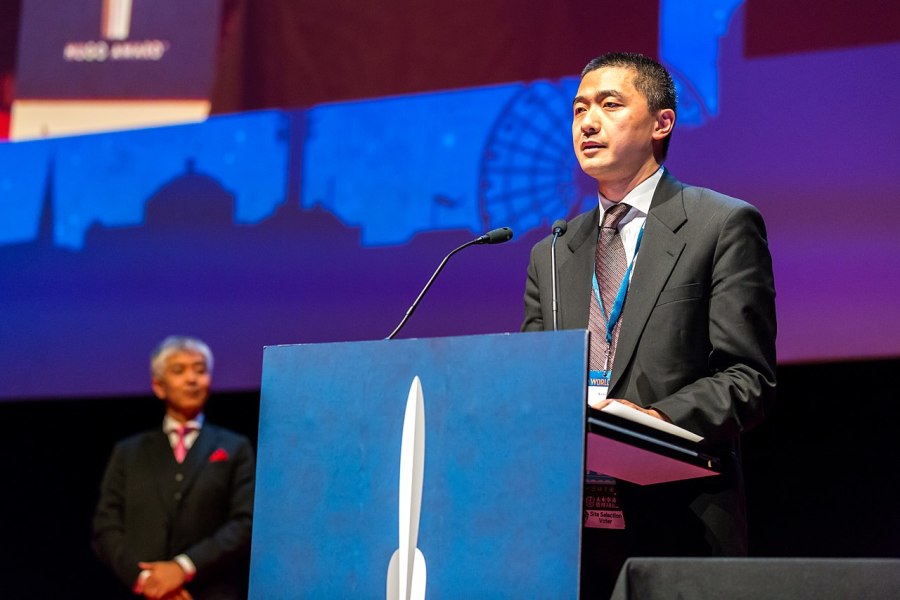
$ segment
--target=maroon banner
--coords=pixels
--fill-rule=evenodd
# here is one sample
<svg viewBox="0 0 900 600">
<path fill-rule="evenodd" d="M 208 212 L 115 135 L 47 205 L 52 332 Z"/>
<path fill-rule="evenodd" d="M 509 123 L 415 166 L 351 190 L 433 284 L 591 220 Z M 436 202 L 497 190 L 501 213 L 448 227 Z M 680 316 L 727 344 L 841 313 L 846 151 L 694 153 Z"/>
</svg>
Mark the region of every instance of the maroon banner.
<svg viewBox="0 0 900 600">
<path fill-rule="evenodd" d="M 208 99 L 212 88 L 219 23 L 220 0 L 70 0 L 23 0 L 17 74 L 17 99 L 71 100 L 162 99 Z"/>
</svg>

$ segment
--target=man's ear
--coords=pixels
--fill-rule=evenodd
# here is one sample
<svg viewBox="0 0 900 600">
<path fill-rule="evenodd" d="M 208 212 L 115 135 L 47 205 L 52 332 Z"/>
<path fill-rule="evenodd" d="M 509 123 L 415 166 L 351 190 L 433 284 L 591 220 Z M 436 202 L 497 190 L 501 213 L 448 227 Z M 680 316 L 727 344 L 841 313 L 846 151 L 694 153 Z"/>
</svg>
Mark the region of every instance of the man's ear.
<svg viewBox="0 0 900 600">
<path fill-rule="evenodd" d="M 165 400 L 166 396 L 165 391 L 163 387 L 156 379 L 151 379 L 151 385 L 152 389 L 157 398 L 161 400 Z"/>
<path fill-rule="evenodd" d="M 676 119 L 674 110 L 670 109 L 660 109 L 656 115 L 656 122 L 652 136 L 655 141 L 661 141 L 672 132 Z"/>
</svg>

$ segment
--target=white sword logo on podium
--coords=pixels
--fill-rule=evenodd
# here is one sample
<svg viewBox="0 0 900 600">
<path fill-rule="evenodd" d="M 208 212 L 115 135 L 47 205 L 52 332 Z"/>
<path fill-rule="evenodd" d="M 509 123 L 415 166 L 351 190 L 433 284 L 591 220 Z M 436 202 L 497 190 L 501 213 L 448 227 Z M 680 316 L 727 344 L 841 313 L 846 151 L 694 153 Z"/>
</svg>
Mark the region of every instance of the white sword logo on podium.
<svg viewBox="0 0 900 600">
<path fill-rule="evenodd" d="M 426 567 L 424 555 L 417 547 L 417 543 L 423 484 L 425 449 L 425 428 L 423 392 L 419 377 L 415 375 L 409 391 L 402 432 L 399 483 L 399 546 L 390 559 L 387 575 L 386 596 L 388 600 L 423 600 L 425 596 L 426 578 Z"/>
</svg>

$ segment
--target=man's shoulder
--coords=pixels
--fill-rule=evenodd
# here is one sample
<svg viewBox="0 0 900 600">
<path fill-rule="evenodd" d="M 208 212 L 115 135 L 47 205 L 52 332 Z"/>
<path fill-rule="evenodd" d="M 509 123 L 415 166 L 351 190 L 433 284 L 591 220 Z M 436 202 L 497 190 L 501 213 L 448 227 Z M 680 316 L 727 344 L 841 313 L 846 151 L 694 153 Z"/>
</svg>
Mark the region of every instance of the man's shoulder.
<svg viewBox="0 0 900 600">
<path fill-rule="evenodd" d="M 116 459 L 132 465 L 142 462 L 146 457 L 155 453 L 162 446 L 161 441 L 166 441 L 164 435 L 161 428 L 147 430 L 137 433 L 132 434 L 117 441 L 114 446 L 111 460 Z"/>
<path fill-rule="evenodd" d="M 150 429 L 135 433 L 125 437 L 118 441 L 116 445 L 121 448 L 135 448 L 146 444 L 154 440 L 157 436 L 164 435 L 160 426 L 159 428 Z"/>
<path fill-rule="evenodd" d="M 205 422 L 202 429 L 208 434 L 215 436 L 220 443 L 232 444 L 236 446 L 245 444 L 250 445 L 249 438 L 243 434 L 213 423 Z"/>
<path fill-rule="evenodd" d="M 576 229 L 580 227 L 587 220 L 591 220 L 597 218 L 598 207 L 594 207 L 579 214 L 570 220 L 568 224 L 569 230 Z"/>
<path fill-rule="evenodd" d="M 572 235 L 583 227 L 586 221 L 597 220 L 597 216 L 598 208 L 592 208 L 577 215 L 567 222 L 566 237 L 560 237 L 557 243 L 557 249 L 562 241 L 570 239 Z M 532 247 L 537 248 L 541 246 L 549 246 L 552 241 L 553 236 L 550 234 L 543 238 Z"/>
<path fill-rule="evenodd" d="M 751 203 L 736 197 L 705 187 L 686 184 L 682 184 L 683 195 L 686 206 L 700 210 L 719 210 L 727 212 L 731 212 L 737 209 L 747 209 L 755 211 L 757 210 Z"/>
<path fill-rule="evenodd" d="M 132 434 L 118 441 L 116 445 L 124 449 L 129 448 L 136 448 L 151 443 L 155 442 L 158 437 L 165 435 L 161 427 L 159 427 Z M 203 424 L 203 431 L 222 440 L 237 443 L 249 443 L 249 438 L 245 435 L 208 421 Z"/>
</svg>

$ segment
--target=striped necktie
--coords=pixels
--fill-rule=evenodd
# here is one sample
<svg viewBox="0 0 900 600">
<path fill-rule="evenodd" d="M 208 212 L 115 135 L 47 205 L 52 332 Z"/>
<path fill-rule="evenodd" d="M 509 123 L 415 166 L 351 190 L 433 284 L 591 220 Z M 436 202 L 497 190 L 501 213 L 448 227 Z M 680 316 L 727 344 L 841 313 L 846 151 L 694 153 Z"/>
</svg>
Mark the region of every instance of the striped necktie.
<svg viewBox="0 0 900 600">
<path fill-rule="evenodd" d="M 607 210 L 603 216 L 595 258 L 595 270 L 605 313 L 608 317 L 611 311 L 617 294 L 627 269 L 627 260 L 623 244 L 617 228 L 618 224 L 632 207 L 623 203 L 619 203 Z M 589 321 L 590 339 L 590 357 L 589 364 L 591 370 L 603 370 L 608 345 L 606 339 L 607 322 L 592 289 L 591 293 Z M 620 318 L 613 329 L 612 347 L 609 353 L 609 362 L 607 369 L 611 371 L 621 323 Z"/>
</svg>

